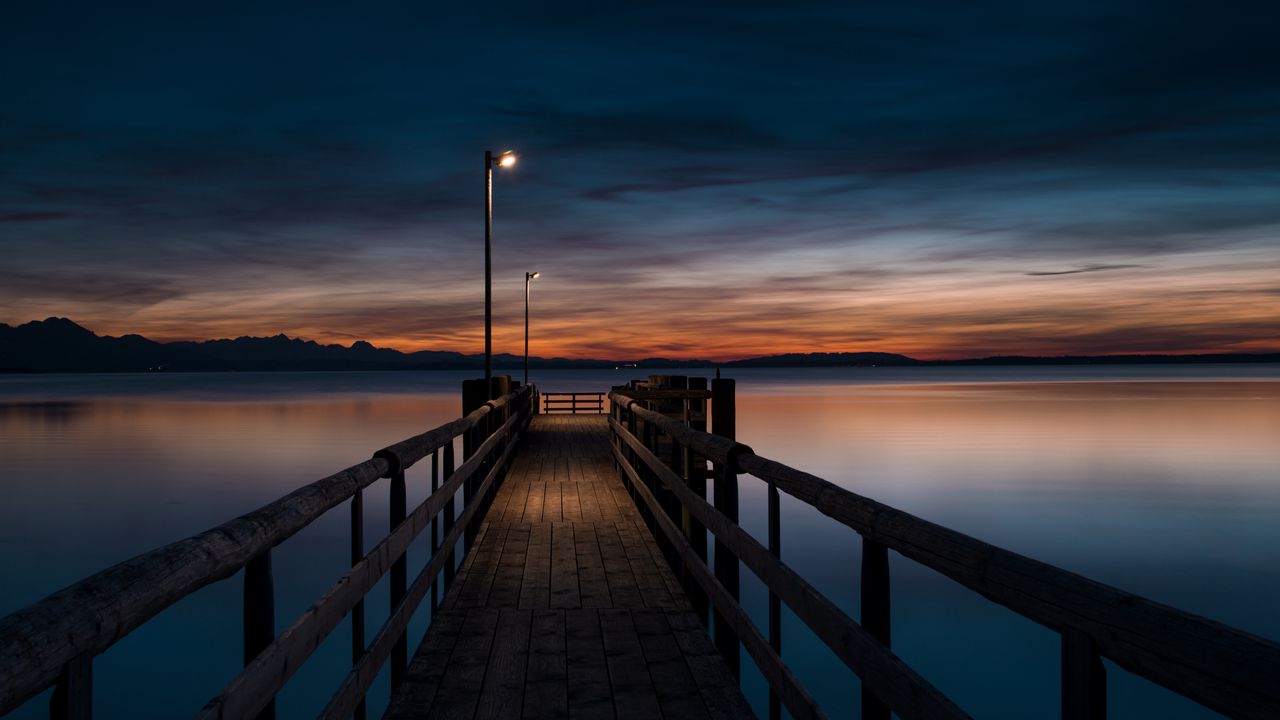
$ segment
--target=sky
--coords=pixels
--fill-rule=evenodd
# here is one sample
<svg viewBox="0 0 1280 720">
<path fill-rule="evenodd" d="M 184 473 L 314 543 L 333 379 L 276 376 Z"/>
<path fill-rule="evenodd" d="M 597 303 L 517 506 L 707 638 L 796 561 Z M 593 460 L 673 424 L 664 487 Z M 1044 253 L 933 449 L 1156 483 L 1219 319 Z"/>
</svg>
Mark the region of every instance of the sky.
<svg viewBox="0 0 1280 720">
<path fill-rule="evenodd" d="M 515 149 L 521 162 L 494 177 L 494 351 L 522 352 L 525 271 L 543 272 L 532 288 L 532 355 L 730 359 L 783 352 L 884 351 L 929 358 L 1019 355 L 1280 351 L 1280 7 L 1272 3 L 1037 2 L 577 3 L 25 3 L 6 8 L 0 42 L 0 323 L 66 316 L 102 334 L 139 333 L 160 341 L 285 333 L 318 341 L 475 352 L 483 348 L 483 151 Z"/>
</svg>

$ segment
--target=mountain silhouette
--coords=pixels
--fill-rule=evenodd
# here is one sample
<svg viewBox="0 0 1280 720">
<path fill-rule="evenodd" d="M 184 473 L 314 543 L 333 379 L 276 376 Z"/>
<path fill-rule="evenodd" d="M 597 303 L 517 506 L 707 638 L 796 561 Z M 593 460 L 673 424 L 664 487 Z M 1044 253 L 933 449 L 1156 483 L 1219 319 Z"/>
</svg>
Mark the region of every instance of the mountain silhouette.
<svg viewBox="0 0 1280 720">
<path fill-rule="evenodd" d="M 133 334 L 119 337 L 100 336 L 66 318 L 56 317 L 15 326 L 0 324 L 0 372 L 156 372 L 319 370 L 391 370 L 480 369 L 483 365 L 483 355 L 430 350 L 407 353 L 388 348 L 378 348 L 361 339 L 348 347 L 277 335 L 269 337 L 242 337 L 199 342 L 185 341 L 161 343 Z M 529 357 L 530 368 L 613 368 L 623 364 L 617 361 Z M 652 358 L 626 363 L 649 367 L 711 367 L 708 361 L 686 361 Z M 512 369 L 523 367 L 523 356 L 501 353 L 493 355 L 494 367 Z"/>
<path fill-rule="evenodd" d="M 0 372 L 156 372 L 328 370 L 479 370 L 483 363 L 483 355 L 431 350 L 406 353 L 390 348 L 379 348 L 361 339 L 346 347 L 279 335 L 203 341 L 157 342 L 135 334 L 116 337 L 98 335 L 67 318 L 53 317 L 16 326 L 0 324 Z M 636 360 L 578 359 L 529 357 L 530 369 L 687 368 L 840 367 L 947 365 L 1148 364 L 1224 362 L 1280 362 L 1280 353 L 1256 354 L 1065 356 L 1053 357 L 1002 356 L 960 360 L 924 361 L 893 353 L 869 352 L 835 353 L 819 352 L 782 354 L 717 363 L 706 360 L 676 360 L 658 357 Z M 523 357 L 504 353 L 493 355 L 494 368 L 516 370 L 523 366 Z"/>
</svg>

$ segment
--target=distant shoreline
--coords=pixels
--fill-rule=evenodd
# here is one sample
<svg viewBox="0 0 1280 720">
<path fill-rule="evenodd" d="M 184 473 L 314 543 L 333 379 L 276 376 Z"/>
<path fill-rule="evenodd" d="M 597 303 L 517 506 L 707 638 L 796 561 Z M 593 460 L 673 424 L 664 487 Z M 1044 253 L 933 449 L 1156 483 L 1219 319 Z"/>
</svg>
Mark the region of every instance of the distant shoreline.
<svg viewBox="0 0 1280 720">
<path fill-rule="evenodd" d="M 660 371 L 734 369 L 789 369 L 872 368 L 1005 367 L 1188 365 L 1253 365 L 1280 364 L 1280 354 L 1251 355 L 1242 354 L 1223 356 L 1118 356 L 1114 359 L 1107 356 L 995 358 L 925 361 L 896 364 L 857 363 L 805 364 L 758 364 L 718 363 L 666 365 L 631 364 L 619 365 L 604 364 L 530 365 L 530 371 L 561 370 L 647 370 Z M 0 375 L 118 374 L 124 375 L 243 373 L 279 372 L 284 373 L 327 372 L 482 372 L 481 366 L 379 367 L 301 367 L 273 366 L 218 369 L 131 370 L 109 369 L 42 370 L 26 368 L 0 368 Z M 517 375 L 523 371 L 523 366 L 493 368 L 496 374 Z"/>
</svg>

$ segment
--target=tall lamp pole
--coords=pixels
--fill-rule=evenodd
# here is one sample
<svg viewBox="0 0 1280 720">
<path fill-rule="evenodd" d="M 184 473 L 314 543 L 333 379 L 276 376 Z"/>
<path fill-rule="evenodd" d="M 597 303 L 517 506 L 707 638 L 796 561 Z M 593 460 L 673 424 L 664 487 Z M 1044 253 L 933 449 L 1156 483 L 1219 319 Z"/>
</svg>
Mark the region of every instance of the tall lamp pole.
<svg viewBox="0 0 1280 720">
<path fill-rule="evenodd" d="M 487 399 L 493 399 L 492 370 L 492 301 L 491 278 L 491 241 L 492 219 L 492 172 L 494 165 L 508 169 L 516 164 L 516 157 L 512 151 L 506 151 L 495 158 L 492 151 L 486 150 L 484 154 L 485 182 L 485 317 L 485 344 L 484 369 Z"/>
<path fill-rule="evenodd" d="M 528 364 L 529 352 L 529 307 L 530 289 L 531 281 L 540 277 L 540 272 L 535 271 L 534 273 L 525 272 L 525 322 L 524 345 L 524 374 L 523 383 L 526 387 L 529 382 Z"/>
</svg>

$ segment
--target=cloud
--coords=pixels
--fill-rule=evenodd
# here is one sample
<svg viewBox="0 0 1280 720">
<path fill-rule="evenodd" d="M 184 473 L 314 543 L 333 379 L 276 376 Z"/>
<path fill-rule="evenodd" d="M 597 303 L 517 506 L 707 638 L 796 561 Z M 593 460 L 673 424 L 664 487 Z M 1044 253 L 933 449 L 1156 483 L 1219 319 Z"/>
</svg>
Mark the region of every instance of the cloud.
<svg viewBox="0 0 1280 720">
<path fill-rule="evenodd" d="M 54 221 L 74 218 L 76 216 L 70 213 L 62 212 L 52 212 L 29 211 L 21 212 L 0 214 L 0 223 L 21 223 Z"/>
<path fill-rule="evenodd" d="M 1051 276 L 1066 275 L 1107 271 L 1146 267 L 1141 265 L 1125 264 L 1114 264 L 1112 265 L 1091 265 L 1070 270 L 1058 271 L 1034 271 L 1023 273 L 1029 276 Z"/>
</svg>

